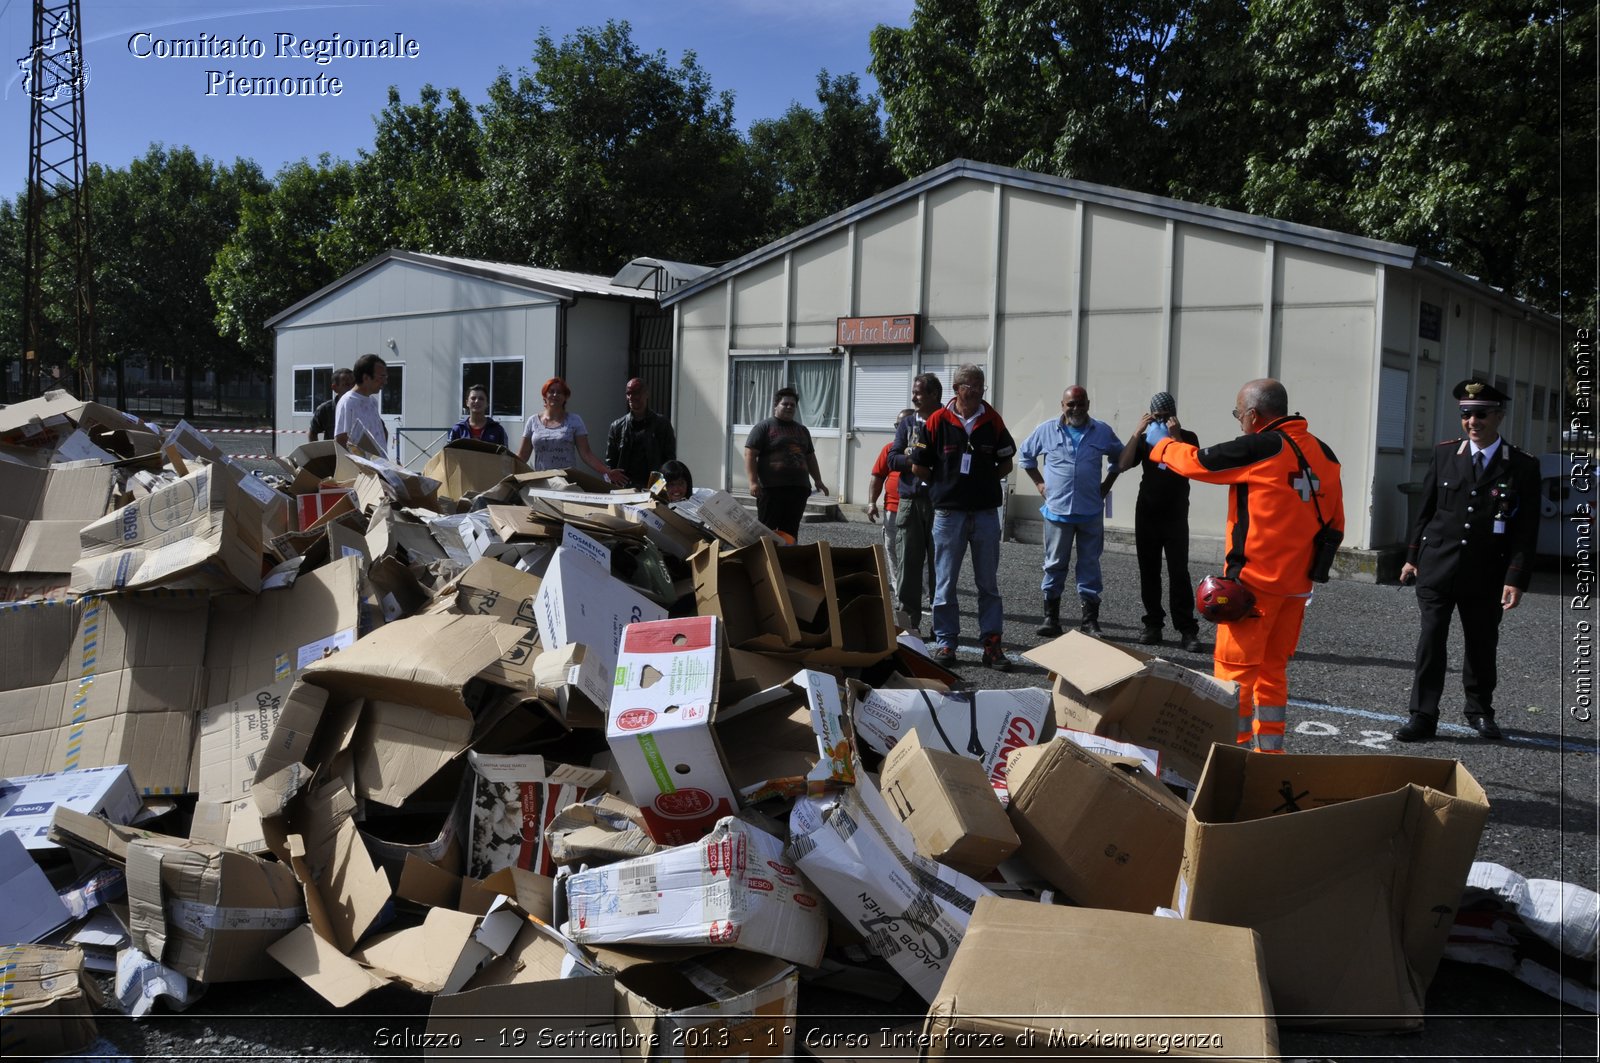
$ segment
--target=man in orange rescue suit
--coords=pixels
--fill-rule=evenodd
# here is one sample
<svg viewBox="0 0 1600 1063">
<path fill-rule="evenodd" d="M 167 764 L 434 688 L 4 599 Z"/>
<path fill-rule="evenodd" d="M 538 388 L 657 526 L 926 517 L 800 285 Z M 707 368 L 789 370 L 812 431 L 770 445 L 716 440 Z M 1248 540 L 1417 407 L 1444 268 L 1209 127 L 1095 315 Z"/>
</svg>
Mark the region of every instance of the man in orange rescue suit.
<svg viewBox="0 0 1600 1063">
<path fill-rule="evenodd" d="M 1286 389 L 1277 379 L 1258 379 L 1245 384 L 1237 394 L 1233 415 L 1244 433 L 1237 438 L 1202 450 L 1171 435 L 1155 444 L 1150 459 L 1192 480 L 1230 485 L 1226 534 L 1225 575 L 1246 585 L 1256 595 L 1256 608 L 1241 620 L 1219 624 L 1214 653 L 1214 675 L 1239 683 L 1239 725 L 1237 743 L 1268 752 L 1283 752 L 1288 687 L 1285 668 L 1297 645 L 1312 584 L 1313 541 L 1325 521 L 1342 532 L 1344 522 L 1339 461 L 1327 445 L 1309 433 L 1303 416 L 1289 413 Z M 1305 457 L 1305 469 L 1291 441 Z"/>
<path fill-rule="evenodd" d="M 1400 572 L 1402 584 L 1416 583 L 1421 625 L 1407 722 L 1394 733 L 1399 742 L 1423 741 L 1435 736 L 1446 669 L 1448 635 L 1452 610 L 1460 614 L 1464 646 L 1462 673 L 1467 721 L 1482 738 L 1495 741 L 1504 737 L 1494 718 L 1492 697 L 1496 684 L 1498 631 L 1504 612 L 1516 607 L 1529 583 L 1538 534 L 1540 477 L 1537 459 L 1515 448 L 1499 434 L 1508 396 L 1489 384 L 1471 378 L 1454 387 L 1465 437 L 1436 445 L 1424 483 L 1421 508 L 1409 540 L 1407 561 Z"/>
</svg>

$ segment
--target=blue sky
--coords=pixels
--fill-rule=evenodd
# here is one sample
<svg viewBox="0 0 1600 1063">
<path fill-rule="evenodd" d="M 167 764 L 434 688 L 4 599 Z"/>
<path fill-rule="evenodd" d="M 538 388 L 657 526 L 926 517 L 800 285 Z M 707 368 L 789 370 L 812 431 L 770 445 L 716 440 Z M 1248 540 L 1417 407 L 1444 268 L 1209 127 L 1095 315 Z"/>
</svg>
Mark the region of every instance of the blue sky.
<svg viewBox="0 0 1600 1063">
<path fill-rule="evenodd" d="M 545 27 L 557 40 L 579 28 L 622 18 L 632 23 L 634 42 L 647 51 L 663 50 L 673 63 L 691 49 L 717 89 L 734 92 L 738 125 L 781 114 L 793 101 L 814 107 L 817 71 L 859 74 L 870 89 L 868 34 L 877 23 L 907 24 L 914 0 L 455 0 L 277 4 L 236 0 L 80 0 L 89 79 L 85 99 L 89 159 L 120 168 L 154 143 L 185 145 L 222 162 L 253 157 L 269 177 L 286 163 L 325 152 L 351 160 L 372 141 L 373 121 L 393 83 L 409 103 L 423 84 L 458 88 L 476 104 L 500 68 L 529 67 L 535 36 Z M 0 0 L 0 39 L 5 77 L 0 102 L 0 194 L 13 198 L 23 190 L 27 173 L 29 104 L 16 63 L 31 46 L 31 0 Z M 279 33 L 299 38 L 405 38 L 416 43 L 415 59 L 337 59 L 327 64 L 277 55 Z M 338 77 L 344 85 L 340 96 L 229 97 L 208 71 L 245 77 Z M 155 41 L 199 41 L 203 37 L 260 41 L 265 57 L 163 58 Z"/>
</svg>

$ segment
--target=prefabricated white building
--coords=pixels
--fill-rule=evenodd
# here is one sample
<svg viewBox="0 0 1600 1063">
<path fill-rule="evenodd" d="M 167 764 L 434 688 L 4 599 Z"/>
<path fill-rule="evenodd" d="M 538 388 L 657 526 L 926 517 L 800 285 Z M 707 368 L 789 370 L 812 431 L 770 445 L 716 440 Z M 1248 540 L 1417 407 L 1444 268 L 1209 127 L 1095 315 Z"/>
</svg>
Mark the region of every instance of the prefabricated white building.
<svg viewBox="0 0 1600 1063">
<path fill-rule="evenodd" d="M 958 159 L 735 260 L 662 297 L 673 313 L 675 421 L 681 454 L 701 484 L 745 489 L 742 448 L 751 423 L 768 415 L 773 389 L 790 382 L 802 393 L 800 419 L 811 428 L 824 476 L 844 502 L 864 502 L 871 469 L 918 372 L 934 372 L 946 382 L 963 361 L 985 368 L 990 397 L 1019 441 L 1041 421 L 1058 416 L 1061 391 L 1073 383 L 1088 388 L 1092 413 L 1127 438 L 1156 390 L 1175 394 L 1181 419 L 1206 445 L 1238 434 L 1230 413 L 1240 384 L 1263 375 L 1283 380 L 1291 403 L 1342 460 L 1348 549 L 1376 549 L 1404 541 L 1409 514 L 1403 484 L 1421 480 L 1432 443 L 1460 434 L 1450 390 L 1462 377 L 1481 374 L 1513 397 L 1503 431 L 1532 452 L 1558 449 L 1562 384 L 1560 325 L 1554 317 L 1400 245 L 1097 185 Z M 1226 489 L 1196 484 L 1189 523 L 1196 540 L 1221 539 Z M 1037 537 L 1038 494 L 1019 471 L 1013 474 L 1008 519 L 1023 537 Z M 1131 530 L 1138 473 L 1134 469 L 1114 487 L 1109 526 Z"/>
<path fill-rule="evenodd" d="M 525 418 L 543 408 L 539 389 L 550 376 L 563 376 L 573 389 L 571 408 L 585 418 L 596 450 L 603 453 L 605 427 L 625 410 L 624 385 L 632 373 L 660 378 L 663 399 L 669 390 L 670 341 L 654 292 L 620 285 L 600 276 L 394 250 L 379 255 L 267 321 L 276 334 L 275 426 L 278 452 L 285 455 L 304 442 L 315 406 L 330 395 L 332 369 L 351 366 L 362 353 L 376 353 L 387 361 L 390 375 L 382 399 L 394 457 L 420 467 L 448 427 L 464 416 L 462 401 L 466 384 L 482 382 L 491 389 L 491 412 L 515 439 Z"/>
</svg>

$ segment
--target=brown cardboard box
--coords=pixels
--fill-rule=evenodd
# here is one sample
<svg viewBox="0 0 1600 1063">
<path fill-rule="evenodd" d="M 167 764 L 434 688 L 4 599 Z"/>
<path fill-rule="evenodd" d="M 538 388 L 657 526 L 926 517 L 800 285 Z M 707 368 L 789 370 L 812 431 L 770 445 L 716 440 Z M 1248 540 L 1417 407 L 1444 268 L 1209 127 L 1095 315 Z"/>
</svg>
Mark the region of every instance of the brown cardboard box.
<svg viewBox="0 0 1600 1063">
<path fill-rule="evenodd" d="M 20 945 L 5 949 L 5 1005 L 0 1008 L 0 1045 L 9 1059 L 43 1058 L 73 1052 L 89 1045 L 98 1035 L 93 1013 L 101 1002 L 96 982 L 84 969 L 84 955 L 80 949 L 38 945 Z"/>
<path fill-rule="evenodd" d="M 868 547 L 842 548 L 823 543 L 826 602 L 829 624 L 830 641 L 827 649 L 808 653 L 807 663 L 869 667 L 895 652 L 897 633 L 893 613 L 894 607 L 889 587 L 887 558 L 881 543 Z"/>
<path fill-rule="evenodd" d="M 497 560 L 485 558 L 472 563 L 457 579 L 456 609 L 462 613 L 498 616 L 506 622 L 532 628 L 535 624 L 532 601 L 538 592 L 541 581 L 538 577 Z"/>
<path fill-rule="evenodd" d="M 801 646 L 801 633 L 792 603 L 776 564 L 776 552 L 770 540 L 762 539 L 746 547 L 724 552 L 713 542 L 701 547 L 690 559 L 699 614 L 721 618 L 726 646 L 759 652 L 784 651 Z M 825 638 L 813 640 L 813 645 L 827 644 Z"/>
<path fill-rule="evenodd" d="M 899 740 L 882 765 L 881 790 L 890 807 L 911 833 L 919 852 L 974 878 L 983 878 L 1019 847 L 1019 840 L 979 761 L 934 749 L 925 748 L 914 731 Z"/>
<path fill-rule="evenodd" d="M 1057 726 L 1099 734 L 1157 749 L 1163 756 L 1161 768 L 1173 770 L 1191 783 L 1199 777 L 1212 742 L 1234 743 L 1237 726 L 1237 686 L 1141 652 L 1072 631 L 1048 643 L 1024 652 L 1023 656 L 1053 673 L 1052 695 Z"/>
<path fill-rule="evenodd" d="M 288 868 L 235 850 L 192 840 L 154 836 L 129 840 L 125 850 L 131 943 L 147 955 L 186 976 L 202 982 L 240 981 L 277 976 L 278 968 L 265 949 L 307 918 L 300 890 Z"/>
<path fill-rule="evenodd" d="M 1394 755 L 1259 754 L 1220 744 L 1213 749 L 1188 815 L 1182 867 L 1173 905 L 1185 918 L 1253 927 L 1261 933 L 1274 1004 L 1286 1023 L 1353 1029 L 1408 1029 L 1422 1026 L 1425 995 L 1453 923 L 1489 807 L 1485 792 L 1465 767 L 1455 761 Z"/>
<path fill-rule="evenodd" d="M 1020 857 L 1080 905 L 1149 914 L 1170 901 L 1182 852 L 1186 807 L 1163 786 L 1128 760 L 1102 758 L 1059 736 L 1043 746 L 1022 748 L 1011 754 L 1009 819 L 1021 840 Z"/>
<path fill-rule="evenodd" d="M 440 482 L 440 493 L 451 498 L 463 499 L 493 488 L 507 477 L 531 471 L 527 464 L 503 447 L 478 440 L 464 439 L 448 443 L 424 465 L 423 476 Z"/>
<path fill-rule="evenodd" d="M 259 591 L 263 556 L 263 527 L 269 511 L 225 466 L 201 465 L 175 482 L 158 488 L 148 497 L 124 506 L 81 528 L 81 556 L 73 568 L 72 590 L 76 593 L 148 588 Z"/>
<path fill-rule="evenodd" d="M 1278 1058 L 1277 1032 L 1266 987 L 1260 939 L 1249 930 L 1145 915 L 1083 909 L 988 897 L 977 900 L 964 940 L 922 1027 L 922 1057 L 1122 1059 L 1144 1057 Z"/>
<path fill-rule="evenodd" d="M 616 1007 L 620 1031 L 625 1035 L 621 1058 L 633 1060 L 701 1059 L 711 1061 L 786 1060 L 794 1057 L 799 978 L 794 967 L 776 958 L 748 953 L 730 953 L 674 964 L 639 964 L 616 974 Z"/>
</svg>

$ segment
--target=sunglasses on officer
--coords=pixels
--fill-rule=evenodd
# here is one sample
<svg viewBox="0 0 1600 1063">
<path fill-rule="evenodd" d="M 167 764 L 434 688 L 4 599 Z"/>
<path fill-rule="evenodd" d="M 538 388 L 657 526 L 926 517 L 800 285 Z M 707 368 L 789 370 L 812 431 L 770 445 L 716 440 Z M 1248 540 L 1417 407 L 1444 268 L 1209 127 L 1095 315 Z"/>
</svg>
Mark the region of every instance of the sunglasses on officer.
<svg viewBox="0 0 1600 1063">
<path fill-rule="evenodd" d="M 1501 412 L 1495 407 L 1461 407 L 1459 411 L 1461 420 L 1481 419 L 1489 419 L 1494 413 Z"/>
</svg>

